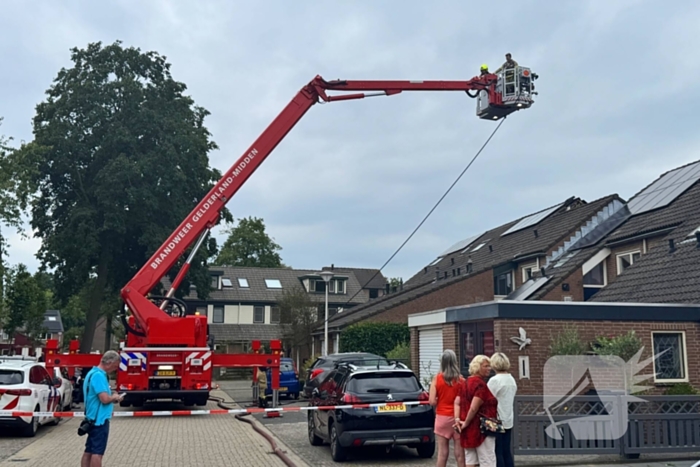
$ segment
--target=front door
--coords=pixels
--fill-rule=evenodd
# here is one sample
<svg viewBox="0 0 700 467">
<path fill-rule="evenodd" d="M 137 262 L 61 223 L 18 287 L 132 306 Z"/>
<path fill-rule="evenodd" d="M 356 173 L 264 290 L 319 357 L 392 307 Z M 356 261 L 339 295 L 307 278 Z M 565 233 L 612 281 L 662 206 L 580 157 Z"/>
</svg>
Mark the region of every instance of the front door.
<svg viewBox="0 0 700 467">
<path fill-rule="evenodd" d="M 495 346 L 493 326 L 493 321 L 484 321 L 480 322 L 464 323 L 460 324 L 460 339 L 461 371 L 464 376 L 469 376 L 469 364 L 474 356 L 479 355 L 485 355 L 490 357 L 495 351 Z"/>
</svg>

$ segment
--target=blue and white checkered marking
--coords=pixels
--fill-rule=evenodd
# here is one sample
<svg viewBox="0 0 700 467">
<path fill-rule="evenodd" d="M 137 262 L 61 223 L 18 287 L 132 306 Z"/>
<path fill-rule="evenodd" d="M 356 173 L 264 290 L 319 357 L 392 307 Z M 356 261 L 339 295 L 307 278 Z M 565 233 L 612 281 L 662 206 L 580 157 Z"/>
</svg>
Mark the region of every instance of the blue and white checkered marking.
<svg viewBox="0 0 700 467">
<path fill-rule="evenodd" d="M 141 370 L 146 371 L 146 367 L 147 361 L 146 357 L 143 353 L 137 352 L 121 352 L 120 371 L 126 371 L 128 366 L 138 366 L 140 361 Z"/>
</svg>

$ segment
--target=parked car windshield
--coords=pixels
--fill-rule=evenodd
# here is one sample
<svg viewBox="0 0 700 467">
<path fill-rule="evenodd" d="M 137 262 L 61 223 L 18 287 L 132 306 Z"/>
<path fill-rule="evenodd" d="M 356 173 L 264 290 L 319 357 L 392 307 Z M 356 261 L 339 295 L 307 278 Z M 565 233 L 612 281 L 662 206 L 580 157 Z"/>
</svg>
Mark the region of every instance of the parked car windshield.
<svg viewBox="0 0 700 467">
<path fill-rule="evenodd" d="M 368 373 L 364 374 L 357 374 L 352 377 L 348 383 L 347 390 L 354 393 L 401 393 L 416 392 L 421 390 L 417 380 L 413 374 L 409 373 Z"/>
<path fill-rule="evenodd" d="M 24 381 L 23 372 L 19 371 L 9 370 L 0 370 L 0 385 L 11 385 L 22 384 Z"/>
</svg>

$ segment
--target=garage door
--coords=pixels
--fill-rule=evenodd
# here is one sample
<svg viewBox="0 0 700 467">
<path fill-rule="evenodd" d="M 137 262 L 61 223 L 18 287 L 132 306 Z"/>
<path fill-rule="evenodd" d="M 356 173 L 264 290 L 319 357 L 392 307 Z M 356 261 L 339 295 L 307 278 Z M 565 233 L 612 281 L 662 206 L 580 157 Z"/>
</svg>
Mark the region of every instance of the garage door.
<svg viewBox="0 0 700 467">
<path fill-rule="evenodd" d="M 419 373 L 421 382 L 427 388 L 428 384 L 425 379 L 431 380 L 432 376 L 439 372 L 440 364 L 440 359 L 443 349 L 442 328 L 436 329 L 427 329 L 419 330 L 419 356 L 420 364 Z"/>
</svg>

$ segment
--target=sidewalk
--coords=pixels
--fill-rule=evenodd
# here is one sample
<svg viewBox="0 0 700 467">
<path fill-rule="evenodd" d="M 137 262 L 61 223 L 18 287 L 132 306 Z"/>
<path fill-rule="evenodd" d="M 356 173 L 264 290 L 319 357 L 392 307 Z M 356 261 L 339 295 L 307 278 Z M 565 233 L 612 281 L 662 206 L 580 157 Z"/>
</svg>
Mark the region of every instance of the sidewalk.
<svg viewBox="0 0 700 467">
<path fill-rule="evenodd" d="M 114 418 L 111 423 L 109 444 L 103 462 L 105 466 L 116 467 L 186 467 L 202 465 L 209 467 L 249 467 L 285 466 L 284 462 L 273 452 L 269 442 L 249 425 L 236 419 L 231 415 L 204 416 L 135 418 L 124 417 Z M 62 466 L 79 466 L 86 438 L 77 436 L 77 428 L 81 419 L 68 419 L 50 433 L 0 463 L 0 467 L 7 467 L 21 465 L 27 467 L 44 467 L 48 464 Z M 280 442 L 276 440 L 277 445 L 300 467 L 307 465 Z M 212 395 L 227 399 L 226 393 L 213 390 Z M 218 409 L 215 404 L 209 403 L 206 409 Z"/>
</svg>

